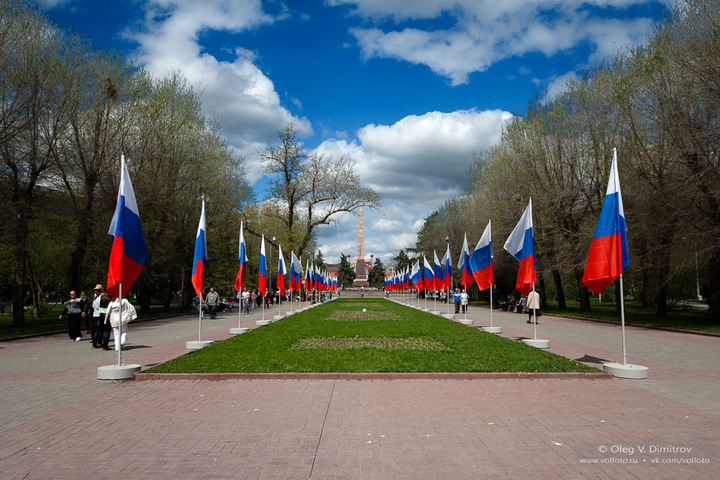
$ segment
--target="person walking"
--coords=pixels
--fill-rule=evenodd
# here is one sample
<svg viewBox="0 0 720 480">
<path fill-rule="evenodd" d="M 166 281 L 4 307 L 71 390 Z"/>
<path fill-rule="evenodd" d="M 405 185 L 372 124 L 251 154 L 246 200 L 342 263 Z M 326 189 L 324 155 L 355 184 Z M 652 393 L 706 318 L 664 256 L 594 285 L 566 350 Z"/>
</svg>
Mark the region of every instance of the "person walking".
<svg viewBox="0 0 720 480">
<path fill-rule="evenodd" d="M 105 323 L 109 323 L 112 327 L 115 346 L 116 351 L 124 348 L 127 339 L 128 323 L 136 319 L 137 315 L 136 311 L 133 305 L 125 298 L 121 300 L 112 295 L 108 294 L 111 300 L 107 308 Z M 122 319 L 120 315 L 121 304 L 122 306 Z"/>
<path fill-rule="evenodd" d="M 210 290 L 205 299 L 205 302 L 208 308 L 210 314 L 210 318 L 213 319 L 217 318 L 217 309 L 219 301 L 219 295 L 215 291 L 213 287 L 211 287 Z"/>
<path fill-rule="evenodd" d="M 460 313 L 460 308 L 461 296 L 460 292 L 458 288 L 456 288 L 453 294 L 453 299 L 455 308 L 455 312 L 456 314 Z"/>
<path fill-rule="evenodd" d="M 92 349 L 98 349 L 102 347 L 102 338 L 103 326 L 101 321 L 100 302 L 103 288 L 101 284 L 97 284 L 94 289 L 94 296 L 92 302 L 89 302 L 85 309 L 86 318 L 91 318 L 91 331 Z M 104 315 L 102 315 L 102 319 L 104 322 Z"/>
<path fill-rule="evenodd" d="M 69 294 L 70 298 L 65 304 L 65 308 L 59 316 L 59 320 L 63 320 L 63 316 L 67 316 L 68 328 L 68 334 L 70 338 L 70 341 L 81 341 L 82 339 L 80 325 L 84 310 L 84 302 L 79 298 L 77 298 L 75 291 L 70 291 Z"/>
<path fill-rule="evenodd" d="M 112 330 L 112 327 L 110 323 L 106 321 L 107 308 L 113 299 L 114 297 L 105 291 L 96 301 L 96 303 L 100 317 L 100 333 L 101 339 L 100 343 L 101 347 L 104 351 L 109 351 L 109 344 L 110 334 Z"/>
<path fill-rule="evenodd" d="M 465 314 L 467 313 L 467 309 L 469 301 L 469 296 L 466 291 L 464 289 L 460 296 L 460 301 L 462 308 L 462 313 Z"/>
<path fill-rule="evenodd" d="M 528 294 L 526 306 L 528 310 L 528 318 L 527 323 L 533 323 L 533 316 L 535 316 L 535 321 L 537 325 L 537 317 L 541 315 L 539 310 L 540 304 L 539 294 L 533 290 Z"/>
</svg>

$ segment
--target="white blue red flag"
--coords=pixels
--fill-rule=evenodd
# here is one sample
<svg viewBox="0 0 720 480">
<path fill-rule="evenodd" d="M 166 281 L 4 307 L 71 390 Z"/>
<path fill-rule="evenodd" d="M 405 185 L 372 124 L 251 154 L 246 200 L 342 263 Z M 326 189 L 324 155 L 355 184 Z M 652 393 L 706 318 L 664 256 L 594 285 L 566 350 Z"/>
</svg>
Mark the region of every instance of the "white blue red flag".
<svg viewBox="0 0 720 480">
<path fill-rule="evenodd" d="M 469 289 L 473 281 L 473 277 L 470 271 L 469 261 L 470 259 L 470 254 L 468 245 L 467 240 L 467 234 L 465 234 L 463 245 L 459 260 L 458 266 L 462 271 L 462 277 L 461 284 L 467 289 Z"/>
<path fill-rule="evenodd" d="M 235 288 L 239 293 L 243 291 L 246 274 L 248 258 L 246 252 L 246 247 L 244 239 L 243 227 L 243 223 L 241 220 L 241 224 L 239 236 L 239 269 L 234 285 Z"/>
<path fill-rule="evenodd" d="M 115 296 L 119 296 L 120 283 L 123 282 L 123 297 L 132 286 L 142 270 L 147 258 L 147 253 L 140 222 L 139 212 L 128 170 L 123 155 L 121 159 L 121 175 L 116 207 L 108 233 L 114 236 L 109 265 L 107 283 L 107 291 Z"/>
<path fill-rule="evenodd" d="M 424 278 L 424 290 L 434 289 L 434 278 L 432 266 L 430 265 L 425 256 L 423 256 L 424 264 L 423 274 Z"/>
<path fill-rule="evenodd" d="M 531 198 L 520 220 L 506 241 L 504 248 L 520 262 L 516 284 L 516 289 L 522 294 L 527 295 L 532 289 L 532 287 L 536 280 L 536 274 L 534 262 L 534 243 L 533 230 L 532 207 L 532 201 Z"/>
<path fill-rule="evenodd" d="M 447 292 L 449 292 L 451 287 L 452 278 L 453 272 L 451 263 L 450 247 L 448 243 L 446 252 L 441 262 L 444 264 L 445 268 L 444 286 Z"/>
<path fill-rule="evenodd" d="M 301 262 L 301 260 L 297 258 L 293 250 L 291 253 L 291 265 L 290 270 L 291 278 L 289 284 L 289 288 L 291 291 L 295 290 L 300 291 L 302 287 L 303 273 Z"/>
<path fill-rule="evenodd" d="M 591 245 L 582 281 L 590 290 L 597 294 L 601 292 L 619 276 L 629 265 L 629 257 L 627 239 L 627 232 L 617 166 L 617 152 L 614 148 L 611 170 L 606 194 L 598 222 Z"/>
<path fill-rule="evenodd" d="M 267 270 L 265 250 L 264 233 L 261 238 L 261 248 L 259 265 L 259 269 L 258 290 L 262 293 L 263 297 L 267 295 Z"/>
<path fill-rule="evenodd" d="M 305 290 L 309 292 L 313 291 L 313 266 L 308 259 L 306 266 L 305 277 Z"/>
<path fill-rule="evenodd" d="M 471 256 L 470 261 L 470 269 L 480 291 L 490 288 L 494 284 L 494 280 L 492 258 L 493 258 L 491 244 L 491 224 L 490 220 L 483 234 L 477 244 L 474 251 Z"/>
<path fill-rule="evenodd" d="M 412 265 L 411 274 L 411 279 L 413 287 L 416 291 L 420 291 L 422 287 L 422 281 L 420 273 L 419 259 Z"/>
<path fill-rule="evenodd" d="M 206 220 L 204 198 L 202 202 L 201 214 L 197 231 L 193 262 L 192 277 L 192 284 L 196 292 L 201 299 L 203 298 L 202 289 L 203 291 L 203 274 L 204 266 L 207 265 L 206 230 Z"/>
<path fill-rule="evenodd" d="M 287 272 L 282 252 L 281 245 L 278 246 L 279 258 L 278 262 L 277 283 L 277 288 L 282 295 L 285 289 L 284 286 L 284 276 Z"/>
<path fill-rule="evenodd" d="M 445 281 L 444 274 L 441 263 L 438 258 L 435 249 L 434 252 L 434 290 L 438 291 L 443 290 Z"/>
</svg>

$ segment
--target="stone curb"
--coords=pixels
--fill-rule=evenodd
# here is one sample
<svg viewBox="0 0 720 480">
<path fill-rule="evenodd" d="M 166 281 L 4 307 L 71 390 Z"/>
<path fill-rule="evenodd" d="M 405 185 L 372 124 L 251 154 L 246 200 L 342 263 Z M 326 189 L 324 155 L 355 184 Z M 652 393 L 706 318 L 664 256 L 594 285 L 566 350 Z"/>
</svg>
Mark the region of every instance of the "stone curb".
<svg viewBox="0 0 720 480">
<path fill-rule="evenodd" d="M 143 381 L 154 380 L 405 380 L 412 379 L 435 380 L 473 380 L 496 379 L 526 379 L 530 380 L 549 379 L 584 379 L 593 380 L 614 378 L 612 374 L 605 372 L 431 372 L 409 373 L 405 372 L 389 373 L 296 373 L 292 372 L 288 373 L 146 373 L 140 372 L 133 375 L 133 380 Z"/>
</svg>

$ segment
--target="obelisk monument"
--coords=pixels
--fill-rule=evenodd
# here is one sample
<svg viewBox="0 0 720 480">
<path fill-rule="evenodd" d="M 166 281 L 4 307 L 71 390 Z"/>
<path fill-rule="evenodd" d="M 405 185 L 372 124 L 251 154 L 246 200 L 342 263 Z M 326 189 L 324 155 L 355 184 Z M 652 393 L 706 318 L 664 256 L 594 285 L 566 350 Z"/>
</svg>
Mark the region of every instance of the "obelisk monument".
<svg viewBox="0 0 720 480">
<path fill-rule="evenodd" d="M 364 257 L 364 219 L 362 207 L 359 211 L 358 230 L 358 251 L 356 263 L 356 274 L 354 282 L 354 287 L 369 287 L 369 283 L 365 274 L 366 264 Z"/>
</svg>

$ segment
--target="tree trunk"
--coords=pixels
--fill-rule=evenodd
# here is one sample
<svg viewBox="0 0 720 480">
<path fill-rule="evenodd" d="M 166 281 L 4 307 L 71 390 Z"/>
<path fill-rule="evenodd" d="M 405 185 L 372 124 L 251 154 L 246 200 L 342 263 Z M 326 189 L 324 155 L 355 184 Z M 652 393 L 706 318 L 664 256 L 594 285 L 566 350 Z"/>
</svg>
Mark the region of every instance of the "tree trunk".
<svg viewBox="0 0 720 480">
<path fill-rule="evenodd" d="M 620 284 L 619 280 L 614 281 L 615 286 L 616 308 L 616 313 L 621 314 L 621 304 L 624 300 L 624 294 L 625 293 L 620 290 Z"/>
<path fill-rule="evenodd" d="M 21 327 L 25 326 L 24 301 L 26 270 L 27 242 L 29 217 L 27 203 L 19 199 L 15 201 L 16 221 L 15 229 L 14 262 L 15 263 L 13 284 L 12 286 L 13 308 L 13 327 Z"/>
<path fill-rule="evenodd" d="M 89 242 L 90 228 L 90 217 L 85 215 L 81 215 L 79 221 L 77 228 L 77 233 L 75 236 L 75 245 L 70 257 L 70 265 L 69 269 L 70 285 L 72 289 L 79 290 L 83 287 L 82 283 L 83 263 L 87 250 L 87 246 Z"/>
<path fill-rule="evenodd" d="M 547 307 L 547 300 L 545 284 L 544 275 L 540 274 L 538 277 L 540 285 L 540 308 L 542 309 L 546 309 Z"/>
<path fill-rule="evenodd" d="M 716 323 L 720 323 L 720 250 L 716 250 L 711 256 L 708 263 L 709 269 L 707 296 L 710 319 Z"/>
<path fill-rule="evenodd" d="M 555 287 L 556 291 L 556 295 L 559 309 L 563 310 L 567 310 L 566 300 L 562 283 L 562 279 L 560 273 L 557 269 L 553 269 L 552 272 Z"/>
<path fill-rule="evenodd" d="M 578 287 L 578 293 L 581 311 L 591 311 L 589 292 L 587 287 L 582 283 L 583 271 L 576 267 L 574 270 L 574 274 Z"/>
</svg>

